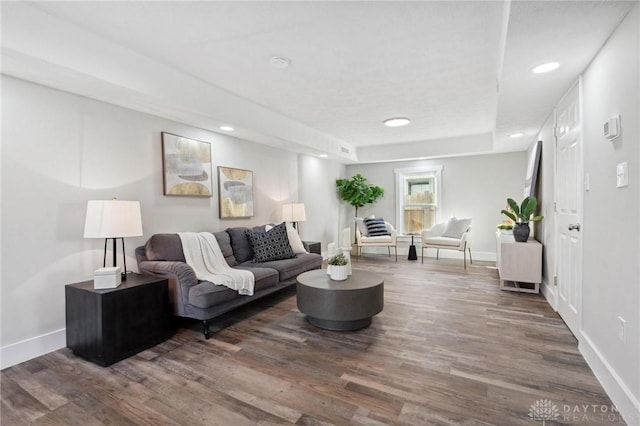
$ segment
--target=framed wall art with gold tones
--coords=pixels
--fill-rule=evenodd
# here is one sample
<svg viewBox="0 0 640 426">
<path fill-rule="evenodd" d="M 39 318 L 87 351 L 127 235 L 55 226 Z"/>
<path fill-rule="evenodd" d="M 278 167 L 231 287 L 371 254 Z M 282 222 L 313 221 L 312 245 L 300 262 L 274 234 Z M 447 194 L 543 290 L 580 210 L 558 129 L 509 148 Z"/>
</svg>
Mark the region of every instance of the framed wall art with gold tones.
<svg viewBox="0 0 640 426">
<path fill-rule="evenodd" d="M 218 166 L 218 173 L 219 199 L 219 215 L 220 219 L 250 218 L 254 216 L 253 187 L 253 172 L 249 170 Z"/>
<path fill-rule="evenodd" d="M 164 195 L 176 196 L 209 197 L 213 196 L 211 174 L 212 164 L 210 143 L 196 140 L 168 133 L 162 132 L 163 175 Z"/>
</svg>

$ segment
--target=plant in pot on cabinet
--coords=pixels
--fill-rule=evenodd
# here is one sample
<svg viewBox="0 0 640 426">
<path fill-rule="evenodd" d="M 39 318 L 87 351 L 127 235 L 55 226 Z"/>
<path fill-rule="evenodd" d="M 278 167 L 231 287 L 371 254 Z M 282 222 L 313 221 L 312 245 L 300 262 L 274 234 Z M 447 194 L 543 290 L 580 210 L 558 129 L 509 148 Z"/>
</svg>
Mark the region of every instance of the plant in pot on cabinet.
<svg viewBox="0 0 640 426">
<path fill-rule="evenodd" d="M 535 222 L 543 220 L 543 216 L 539 215 L 535 215 L 538 203 L 536 197 L 526 197 L 519 205 L 512 199 L 508 197 L 507 202 L 511 211 L 505 210 L 501 210 L 502 215 L 503 214 L 513 221 L 512 229 L 514 238 L 516 242 L 525 242 L 529 239 L 530 231 L 529 222 Z M 509 225 L 499 225 L 498 229 L 508 229 Z"/>
<path fill-rule="evenodd" d="M 333 280 L 346 280 L 348 276 L 348 267 L 349 259 L 343 254 L 338 254 L 331 257 L 327 260 L 330 278 Z"/>
</svg>

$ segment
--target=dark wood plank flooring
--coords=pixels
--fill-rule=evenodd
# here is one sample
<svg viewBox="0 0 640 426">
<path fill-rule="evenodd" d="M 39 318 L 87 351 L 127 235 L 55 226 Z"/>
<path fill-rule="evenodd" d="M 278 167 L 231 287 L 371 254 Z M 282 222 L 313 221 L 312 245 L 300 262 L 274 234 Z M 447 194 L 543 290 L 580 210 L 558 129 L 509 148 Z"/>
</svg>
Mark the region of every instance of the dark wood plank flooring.
<svg viewBox="0 0 640 426">
<path fill-rule="evenodd" d="M 541 295 L 522 294 L 500 291 L 497 273 L 490 263 L 477 262 L 464 271 L 461 261 L 425 259 L 425 264 L 400 259 L 397 263 L 386 256 L 366 255 L 353 268 L 372 270 L 385 276 L 385 307 L 369 328 L 353 332 L 330 332 L 310 325 L 296 307 L 295 291 L 286 290 L 214 320 L 212 339 L 204 340 L 197 322 L 183 322 L 167 342 L 104 369 L 77 357 L 66 348 L 1 371 L 1 425 L 256 425 L 294 424 L 303 425 L 535 425 L 543 422 L 531 418 L 533 404 L 545 402 L 558 410 L 543 415 L 547 424 L 624 424 L 619 415 L 603 414 L 600 407 L 612 404 L 578 351 L 575 338 Z"/>
</svg>

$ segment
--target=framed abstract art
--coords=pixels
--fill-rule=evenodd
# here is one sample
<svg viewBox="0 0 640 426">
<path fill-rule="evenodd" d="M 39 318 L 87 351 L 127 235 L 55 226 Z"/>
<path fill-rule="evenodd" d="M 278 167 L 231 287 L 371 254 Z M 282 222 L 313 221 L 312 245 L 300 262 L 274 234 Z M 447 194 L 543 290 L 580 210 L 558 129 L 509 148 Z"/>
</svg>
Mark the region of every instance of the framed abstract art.
<svg viewBox="0 0 640 426">
<path fill-rule="evenodd" d="M 218 173 L 219 199 L 219 215 L 220 219 L 250 218 L 254 216 L 253 187 L 253 172 L 249 170 L 218 166 Z"/>
<path fill-rule="evenodd" d="M 196 140 L 168 133 L 162 131 L 163 178 L 164 195 L 177 196 L 204 197 L 212 197 L 213 193 L 212 189 L 211 168 L 212 159 L 210 143 Z"/>
</svg>

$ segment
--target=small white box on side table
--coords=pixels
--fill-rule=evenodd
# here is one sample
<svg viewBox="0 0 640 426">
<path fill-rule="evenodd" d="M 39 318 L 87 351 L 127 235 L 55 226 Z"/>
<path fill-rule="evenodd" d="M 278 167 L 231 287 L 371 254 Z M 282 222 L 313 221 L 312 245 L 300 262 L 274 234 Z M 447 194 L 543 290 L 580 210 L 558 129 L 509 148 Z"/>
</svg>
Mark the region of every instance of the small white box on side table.
<svg viewBox="0 0 640 426">
<path fill-rule="evenodd" d="M 105 267 L 97 269 L 94 273 L 94 289 L 110 289 L 117 288 L 121 283 L 121 269 L 120 265 L 115 267 Z"/>
</svg>

